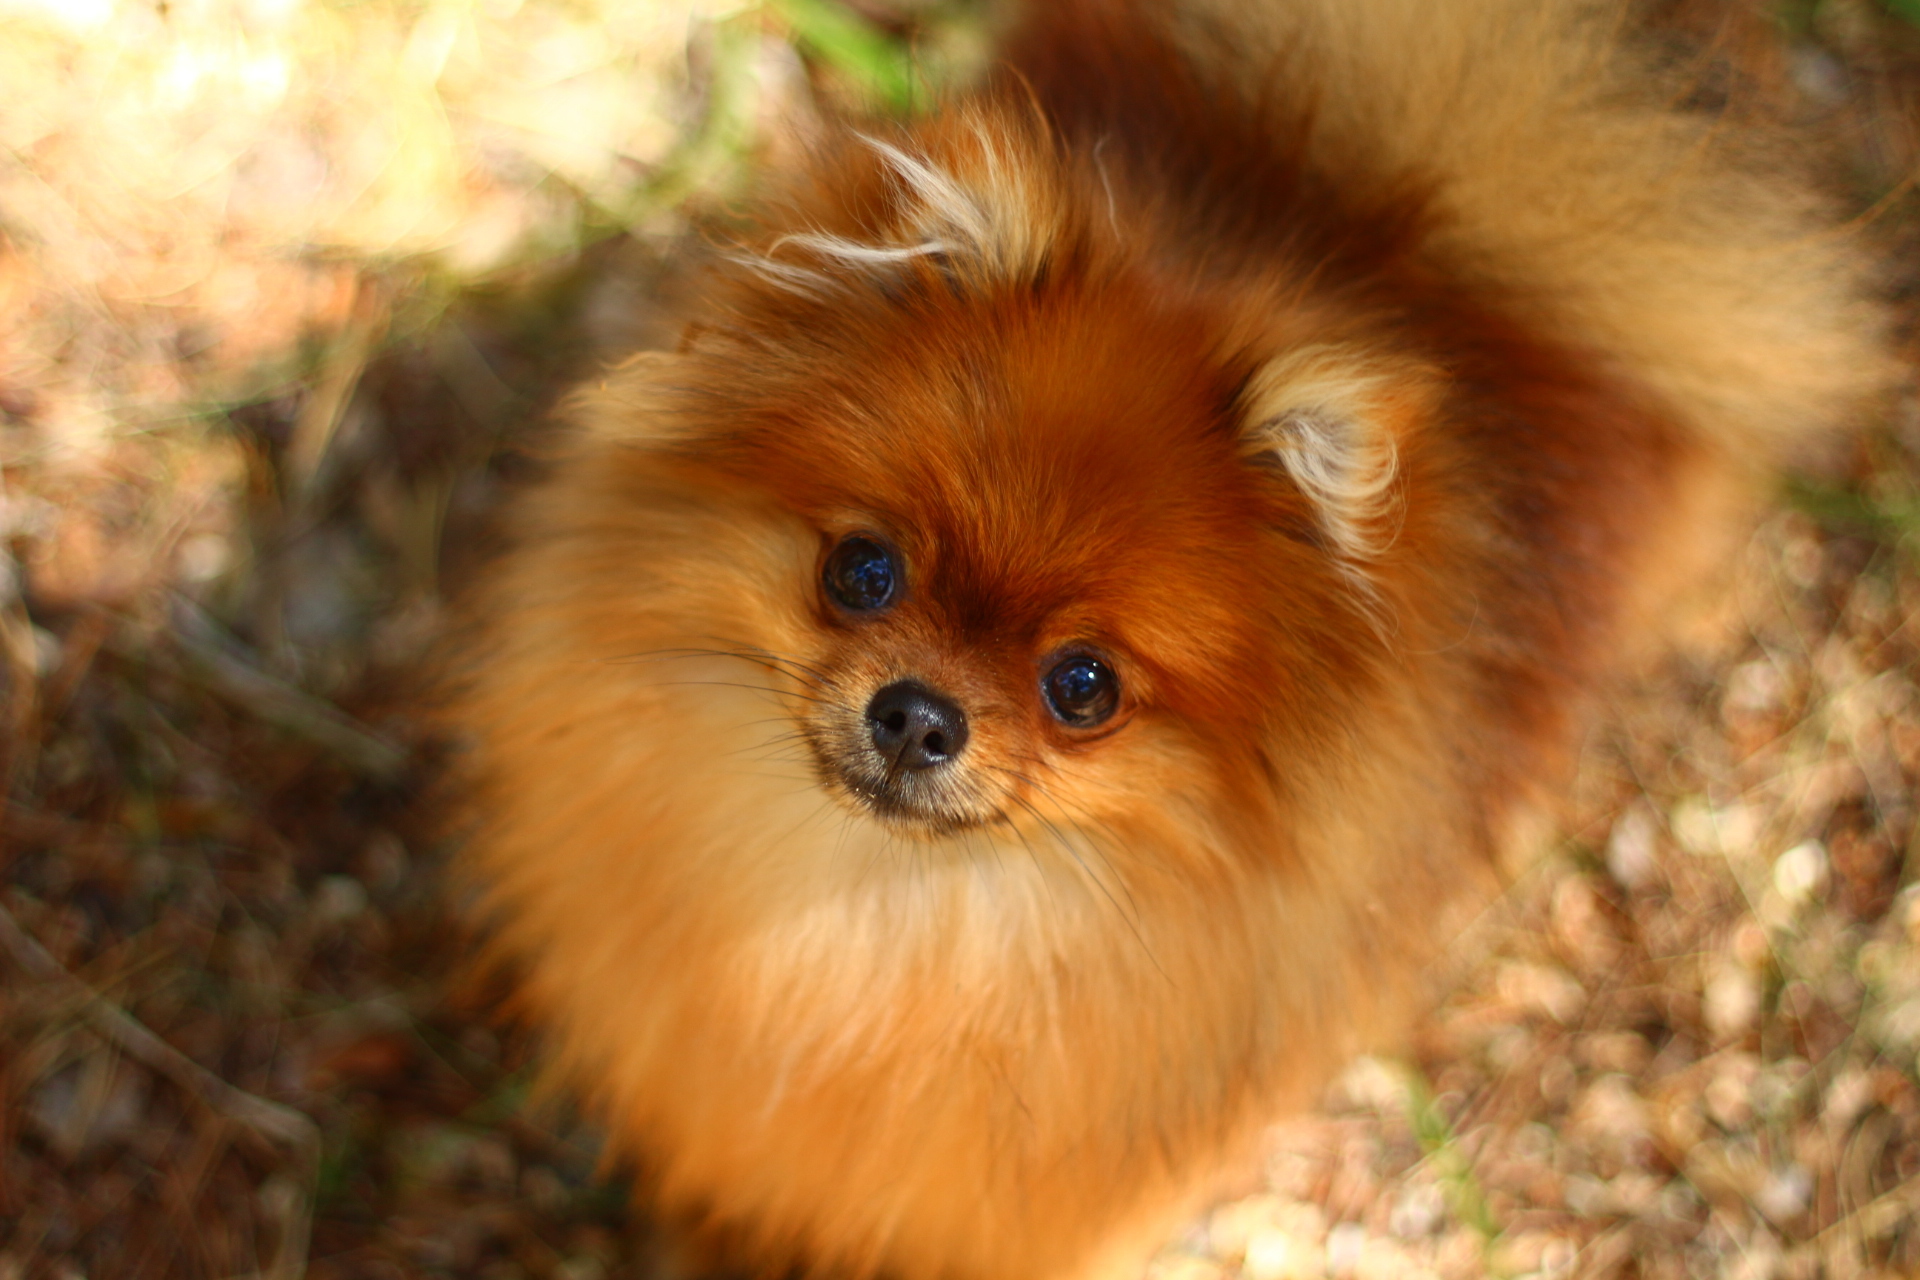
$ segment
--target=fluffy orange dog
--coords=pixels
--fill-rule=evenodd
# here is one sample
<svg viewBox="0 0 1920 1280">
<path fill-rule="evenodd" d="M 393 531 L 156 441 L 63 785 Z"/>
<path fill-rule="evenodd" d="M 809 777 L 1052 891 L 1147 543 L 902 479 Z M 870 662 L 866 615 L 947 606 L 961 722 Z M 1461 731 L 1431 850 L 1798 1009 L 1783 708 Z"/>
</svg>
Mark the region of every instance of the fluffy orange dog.
<svg viewBox="0 0 1920 1280">
<path fill-rule="evenodd" d="M 637 356 L 581 401 L 573 448 L 521 510 L 521 543 L 486 591 L 482 643 L 459 717 L 478 739 L 476 871 L 559 1064 L 641 1165 L 648 1200 L 756 1273 L 969 1280 L 1126 1276 L 1218 1167 L 1391 1017 L 1452 905 L 1482 894 L 1496 862 L 1539 834 L 1595 690 L 1724 544 L 1754 479 L 1786 446 L 1855 409 L 1885 368 L 1853 253 L 1806 192 L 1731 133 L 1667 107 L 1615 36 L 1618 15 L 1551 0 L 1216 0 L 1184 6 L 1043 0 L 984 89 L 914 127 L 844 133 L 798 178 L 711 285 L 677 352 Z"/>
</svg>

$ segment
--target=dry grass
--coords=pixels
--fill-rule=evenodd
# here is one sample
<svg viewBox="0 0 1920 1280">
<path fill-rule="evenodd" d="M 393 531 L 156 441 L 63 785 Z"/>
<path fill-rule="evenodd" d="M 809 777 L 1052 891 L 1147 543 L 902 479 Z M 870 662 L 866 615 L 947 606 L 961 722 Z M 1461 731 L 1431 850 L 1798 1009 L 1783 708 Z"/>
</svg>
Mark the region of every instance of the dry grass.
<svg viewBox="0 0 1920 1280">
<path fill-rule="evenodd" d="M 720 217 L 752 171 L 849 98 L 904 104 L 976 50 L 974 30 L 946 7 L 874 4 L 880 26 L 819 0 L 175 0 L 0 0 L 0 675 L 7 693 L 0 757 L 0 1277 L 647 1276 L 647 1243 L 597 1169 L 593 1133 L 525 1095 L 527 1048 L 488 1023 L 486 995 L 455 983 L 429 790 L 438 751 L 409 712 L 410 672 L 435 633 L 443 591 L 485 555 L 485 513 L 528 466 L 534 427 L 555 390 L 611 352 L 663 337 L 689 213 Z M 1448 998 L 1403 1059 L 1357 1065 L 1317 1114 L 1286 1129 L 1258 1186 L 1166 1249 L 1161 1277 L 1920 1275 L 1920 896 L 1913 782 L 1920 773 L 1920 418 L 1911 406 L 1831 475 L 1807 482 L 1751 548 L 1728 652 L 1683 663 L 1621 702 L 1616 728 L 1592 744 L 1570 837 L 1466 946 Z M 1914 30 L 1863 0 L 1827 0 L 1792 10 L 1793 54 L 1774 68 L 1809 92 L 1866 205 L 1896 231 L 1910 218 L 1901 179 L 1915 164 Z M 1682 29 L 1725 18 L 1736 0 L 1674 0 L 1666 19 Z"/>
</svg>

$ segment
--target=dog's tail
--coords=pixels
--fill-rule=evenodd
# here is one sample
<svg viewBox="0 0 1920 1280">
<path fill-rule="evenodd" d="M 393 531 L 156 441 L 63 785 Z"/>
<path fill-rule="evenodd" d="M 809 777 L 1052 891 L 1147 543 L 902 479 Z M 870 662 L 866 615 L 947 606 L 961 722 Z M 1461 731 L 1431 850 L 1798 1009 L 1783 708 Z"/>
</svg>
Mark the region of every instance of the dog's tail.
<svg viewBox="0 0 1920 1280">
<path fill-rule="evenodd" d="M 1622 5 L 1570 0 L 1189 0 L 1179 6 L 1135 0 L 1035 0 L 1009 44 L 1005 72 L 1075 144 L 1152 154 L 1211 138 L 1210 155 L 1159 161 L 1169 181 L 1273 166 L 1377 209 L 1409 189 L 1427 194 L 1417 250 L 1446 276 L 1493 286 L 1527 324 L 1599 353 L 1660 396 L 1703 437 L 1763 462 L 1857 411 L 1895 376 L 1884 349 L 1885 310 L 1873 297 L 1874 253 L 1800 169 L 1790 149 L 1755 124 L 1681 105 L 1688 86 L 1652 72 Z"/>
</svg>

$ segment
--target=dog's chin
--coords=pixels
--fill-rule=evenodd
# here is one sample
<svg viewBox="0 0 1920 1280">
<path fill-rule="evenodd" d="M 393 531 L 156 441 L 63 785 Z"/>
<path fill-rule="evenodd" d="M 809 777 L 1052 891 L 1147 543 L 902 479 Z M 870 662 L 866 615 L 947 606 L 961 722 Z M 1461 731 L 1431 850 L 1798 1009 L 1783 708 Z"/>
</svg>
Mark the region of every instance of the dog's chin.
<svg viewBox="0 0 1920 1280">
<path fill-rule="evenodd" d="M 952 836 L 1003 821 L 999 811 L 989 808 L 963 807 L 920 792 L 937 790 L 933 787 L 898 784 L 853 765 L 835 764 L 824 767 L 828 788 L 844 798 L 856 810 L 879 821 L 899 833 L 934 838 Z"/>
</svg>

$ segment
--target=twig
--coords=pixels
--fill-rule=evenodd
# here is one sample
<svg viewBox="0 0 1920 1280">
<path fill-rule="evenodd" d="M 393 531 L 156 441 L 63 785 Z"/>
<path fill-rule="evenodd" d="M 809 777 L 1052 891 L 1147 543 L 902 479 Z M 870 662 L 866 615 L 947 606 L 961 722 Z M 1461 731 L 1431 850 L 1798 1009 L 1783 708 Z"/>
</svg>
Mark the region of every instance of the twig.
<svg viewBox="0 0 1920 1280">
<path fill-rule="evenodd" d="M 0 547 L 0 679 L 4 679 L 4 723 L 0 725 L 0 804 L 6 803 L 18 781 L 32 772 L 39 742 L 41 701 L 33 632 L 20 592 L 20 570 L 10 552 Z"/>
<path fill-rule="evenodd" d="M 362 276 L 354 280 L 355 295 L 351 316 L 329 354 L 325 367 L 298 412 L 287 451 L 286 472 L 292 505 L 304 506 L 311 498 L 323 464 L 367 366 L 387 327 L 390 312 L 381 291 Z"/>
<path fill-rule="evenodd" d="M 42 717 L 52 723 L 63 713 L 101 648 L 112 633 L 114 622 L 113 615 L 95 606 L 83 613 L 65 639 L 60 664 L 45 682 L 42 691 Z"/>
<path fill-rule="evenodd" d="M 1838 1242 L 1841 1237 L 1850 1236 L 1860 1239 L 1876 1239 L 1901 1224 L 1911 1222 L 1916 1209 L 1920 1207 L 1920 1175 L 1908 1179 L 1864 1204 L 1858 1206 L 1818 1233 L 1807 1244 L 1818 1251 Z"/>
<path fill-rule="evenodd" d="M 389 781 L 405 771 L 409 755 L 402 747 L 380 736 L 329 703 L 269 675 L 247 660 L 239 645 L 197 606 L 180 597 L 173 608 L 174 633 L 181 653 L 195 673 L 215 691 L 249 713 L 327 751 L 364 776 Z"/>
<path fill-rule="evenodd" d="M 22 969 L 35 978 L 67 989 L 91 1020 L 97 1032 L 120 1051 L 168 1079 L 218 1115 L 292 1148 L 305 1172 L 309 1192 L 289 1205 L 275 1259 L 263 1273 L 267 1280 L 297 1280 L 305 1274 L 313 1205 L 312 1189 L 317 1180 L 321 1147 L 321 1133 L 311 1118 L 294 1109 L 240 1090 L 190 1059 L 60 965 L 0 903 L 0 945 Z"/>
</svg>

